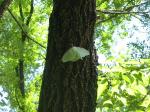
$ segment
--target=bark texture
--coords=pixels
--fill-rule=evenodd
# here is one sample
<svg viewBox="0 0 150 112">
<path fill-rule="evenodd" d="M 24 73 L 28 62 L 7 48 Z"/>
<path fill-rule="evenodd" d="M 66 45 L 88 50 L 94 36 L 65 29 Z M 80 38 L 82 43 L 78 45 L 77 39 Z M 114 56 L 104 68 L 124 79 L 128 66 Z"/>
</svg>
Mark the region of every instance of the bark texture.
<svg viewBox="0 0 150 112">
<path fill-rule="evenodd" d="M 95 10 L 95 0 L 54 0 L 53 12 L 50 17 L 49 24 L 49 28 L 48 43 L 46 59 L 45 67 L 44 71 L 42 84 L 39 105 L 38 112 L 95 112 L 96 103 L 97 83 L 97 79 L 95 61 L 96 53 L 95 55 L 94 49 L 93 36 L 96 17 Z M 63 55 L 68 49 L 73 46 L 82 47 L 90 51 L 90 56 L 88 56 L 82 60 L 76 62 L 72 62 L 62 63 L 61 59 Z"/>
</svg>

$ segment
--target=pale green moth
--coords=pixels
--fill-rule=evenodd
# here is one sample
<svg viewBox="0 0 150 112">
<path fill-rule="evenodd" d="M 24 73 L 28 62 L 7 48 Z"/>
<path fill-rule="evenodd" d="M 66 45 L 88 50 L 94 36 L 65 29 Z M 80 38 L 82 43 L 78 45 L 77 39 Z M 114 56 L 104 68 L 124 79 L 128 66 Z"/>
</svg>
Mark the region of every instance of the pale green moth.
<svg viewBox="0 0 150 112">
<path fill-rule="evenodd" d="M 68 62 L 69 61 L 74 62 L 78 60 L 83 58 L 84 57 L 89 55 L 89 51 L 83 48 L 79 47 L 73 47 L 71 48 L 65 52 L 65 53 L 62 58 L 62 62 Z"/>
</svg>

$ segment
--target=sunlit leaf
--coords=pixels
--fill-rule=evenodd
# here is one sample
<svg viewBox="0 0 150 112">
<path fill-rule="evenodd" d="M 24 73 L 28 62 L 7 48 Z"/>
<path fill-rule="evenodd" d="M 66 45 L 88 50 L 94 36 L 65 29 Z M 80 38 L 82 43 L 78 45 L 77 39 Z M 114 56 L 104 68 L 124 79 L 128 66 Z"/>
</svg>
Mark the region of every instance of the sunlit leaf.
<svg viewBox="0 0 150 112">
<path fill-rule="evenodd" d="M 106 107 L 111 107 L 113 104 L 111 100 L 107 100 L 103 102 L 103 105 Z"/>
<path fill-rule="evenodd" d="M 142 95 L 146 95 L 147 93 L 147 91 L 145 87 L 141 85 L 138 85 L 138 89 L 137 89 Z"/>
<path fill-rule="evenodd" d="M 141 105 L 142 106 L 148 108 L 146 107 L 150 106 L 150 95 L 147 95 L 147 96 L 144 100 Z"/>
<path fill-rule="evenodd" d="M 127 105 L 127 99 L 123 97 L 122 97 L 120 98 L 119 98 L 121 102 L 125 105 Z"/>
<path fill-rule="evenodd" d="M 131 75 L 130 77 L 130 73 L 129 75 L 122 75 L 123 79 L 127 82 L 129 83 L 133 83 L 134 79 Z"/>
<path fill-rule="evenodd" d="M 122 76 L 125 81 L 130 82 L 130 80 L 128 76 L 126 75 L 124 75 Z"/>
<path fill-rule="evenodd" d="M 126 90 L 129 95 L 133 95 L 134 96 L 135 95 L 135 91 L 133 89 L 129 88 L 126 89 Z"/>
</svg>

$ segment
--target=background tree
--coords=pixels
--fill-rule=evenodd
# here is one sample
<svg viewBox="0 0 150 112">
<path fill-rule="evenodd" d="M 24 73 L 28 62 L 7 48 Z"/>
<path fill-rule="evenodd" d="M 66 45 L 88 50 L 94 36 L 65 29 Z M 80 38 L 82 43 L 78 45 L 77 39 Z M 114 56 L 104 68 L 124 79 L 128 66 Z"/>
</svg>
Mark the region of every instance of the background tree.
<svg viewBox="0 0 150 112">
<path fill-rule="evenodd" d="M 47 25 L 41 25 L 40 28 L 41 29 L 38 33 L 35 28 L 41 24 L 46 24 L 46 20 L 45 16 L 46 16 L 48 12 L 47 10 L 43 11 L 43 15 L 39 14 L 40 10 L 43 10 L 43 6 L 40 7 L 40 3 L 34 2 L 34 7 L 36 10 L 34 11 L 34 15 L 30 14 L 33 12 L 29 9 L 32 9 L 33 1 L 20 0 L 18 1 L 13 1 L 9 9 L 6 9 L 4 14 L 0 21 L 1 27 L 0 26 L 1 37 L 0 35 L 1 43 L 0 54 L 1 60 L 3 60 L 0 65 L 1 77 L 1 84 L 3 88 L 3 91 L 7 92 L 9 95 L 5 98 L 10 101 L 7 104 L 7 105 L 11 104 L 11 110 L 20 111 L 24 110 L 25 111 L 32 111 L 30 112 L 36 111 L 38 101 L 40 85 L 40 73 L 41 72 L 35 73 L 44 60 L 45 56 L 43 56 L 45 52 L 44 42 L 46 47 L 46 43 Z M 21 82 L 19 71 L 24 74 L 21 76 L 25 78 Z M 26 37 L 25 41 L 22 44 L 23 37 L 22 39 L 22 35 Z M 24 60 L 22 66 L 20 66 L 20 59 Z M 24 15 L 24 21 L 22 18 L 20 15 Z M 31 24 L 27 25 L 29 21 L 30 18 L 30 23 Z M 39 21 L 36 21 L 38 17 Z M 29 17 L 32 15 L 32 18 Z M 42 53 L 39 52 L 42 50 Z M 31 96 L 34 94 L 34 97 Z M 6 105 L 6 101 L 4 104 Z M 46 3 L 49 4 L 51 3 Z M 22 13 L 24 14 L 19 14 Z M 19 69 L 22 68 L 24 69 Z M 23 94 L 20 93 L 22 92 Z"/>
</svg>

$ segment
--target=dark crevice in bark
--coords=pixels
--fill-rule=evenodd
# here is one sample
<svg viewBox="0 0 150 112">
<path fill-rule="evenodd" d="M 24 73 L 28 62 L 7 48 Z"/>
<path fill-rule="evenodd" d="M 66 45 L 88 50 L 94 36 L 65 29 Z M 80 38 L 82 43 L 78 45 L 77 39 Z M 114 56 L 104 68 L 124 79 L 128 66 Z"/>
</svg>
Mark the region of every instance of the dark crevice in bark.
<svg viewBox="0 0 150 112">
<path fill-rule="evenodd" d="M 43 75 L 43 80 L 41 90 L 39 105 L 38 112 L 95 112 L 96 103 L 97 75 L 96 76 L 95 56 L 93 39 L 94 27 L 96 18 L 95 9 L 95 0 L 54 0 L 54 7 L 49 22 L 49 28 L 48 43 L 46 59 L 45 67 Z M 82 47 L 90 51 L 90 56 L 76 62 L 72 62 L 62 63 L 61 59 L 64 53 L 72 46 Z"/>
</svg>

